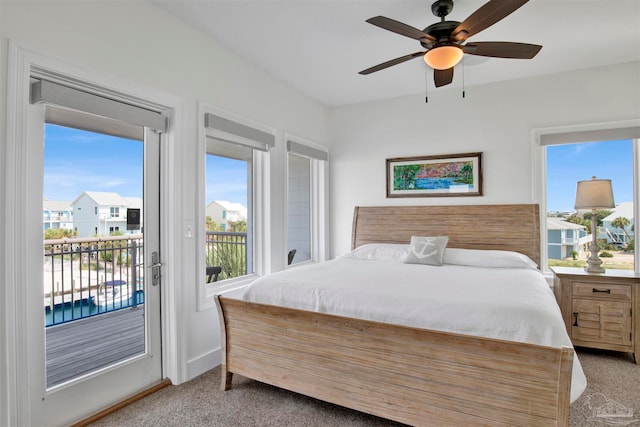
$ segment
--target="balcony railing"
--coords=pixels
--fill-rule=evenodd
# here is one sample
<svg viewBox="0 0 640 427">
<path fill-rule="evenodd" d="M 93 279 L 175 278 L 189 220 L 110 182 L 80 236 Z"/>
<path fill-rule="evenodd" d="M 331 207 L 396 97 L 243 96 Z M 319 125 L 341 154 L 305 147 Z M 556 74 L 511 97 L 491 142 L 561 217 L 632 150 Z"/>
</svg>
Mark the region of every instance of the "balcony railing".
<svg viewBox="0 0 640 427">
<path fill-rule="evenodd" d="M 206 267 L 221 267 L 221 272 L 218 276 L 217 281 L 242 276 L 247 274 L 247 234 L 244 232 L 218 232 L 206 231 Z"/>
<path fill-rule="evenodd" d="M 75 238 L 44 240 L 44 299 L 45 325 L 49 326 L 144 303 L 144 249 L 142 235 L 128 235 L 91 238 Z"/>
<path fill-rule="evenodd" d="M 133 306 L 144 303 L 144 254 L 143 235 L 135 235 L 82 238 L 51 239 L 44 241 L 44 301 L 45 325 L 50 326 Z M 218 266 L 222 269 L 216 280 L 222 280 L 247 275 L 247 234 L 242 232 L 206 232 L 206 252 L 207 266 Z"/>
</svg>

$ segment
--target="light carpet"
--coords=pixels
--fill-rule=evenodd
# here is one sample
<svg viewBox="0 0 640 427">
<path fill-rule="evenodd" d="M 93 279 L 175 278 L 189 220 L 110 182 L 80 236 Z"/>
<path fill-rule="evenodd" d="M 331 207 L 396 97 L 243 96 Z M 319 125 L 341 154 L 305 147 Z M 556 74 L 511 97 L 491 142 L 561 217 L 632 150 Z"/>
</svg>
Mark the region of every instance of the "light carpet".
<svg viewBox="0 0 640 427">
<path fill-rule="evenodd" d="M 220 391 L 220 368 L 215 368 L 184 384 L 165 388 L 139 401 L 92 424 L 92 426 L 151 426 L 155 427 L 170 426 L 250 426 L 271 427 L 342 426 L 357 427 L 372 426 L 381 427 L 402 426 L 400 424 L 287 391 L 235 375 L 231 391 Z M 587 377 L 588 385 L 581 397 L 571 405 L 570 426 L 576 427 L 626 425 L 640 427 L 640 365 L 635 364 L 630 354 L 578 348 L 578 355 Z"/>
</svg>

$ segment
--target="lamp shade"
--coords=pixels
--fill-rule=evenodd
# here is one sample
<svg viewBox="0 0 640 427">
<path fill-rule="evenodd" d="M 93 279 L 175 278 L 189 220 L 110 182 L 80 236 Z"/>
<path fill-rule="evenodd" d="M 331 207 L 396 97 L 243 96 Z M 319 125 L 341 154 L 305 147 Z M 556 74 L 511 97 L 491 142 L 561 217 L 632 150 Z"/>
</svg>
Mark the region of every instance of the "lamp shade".
<svg viewBox="0 0 640 427">
<path fill-rule="evenodd" d="M 446 70 L 456 65 L 463 57 L 463 52 L 461 48 L 457 46 L 445 45 L 428 50 L 424 56 L 425 63 L 435 70 Z"/>
<path fill-rule="evenodd" d="M 615 208 L 611 180 L 605 179 L 597 179 L 594 176 L 591 180 L 579 181 L 577 183 L 575 206 L 575 209 L 596 209 Z"/>
</svg>

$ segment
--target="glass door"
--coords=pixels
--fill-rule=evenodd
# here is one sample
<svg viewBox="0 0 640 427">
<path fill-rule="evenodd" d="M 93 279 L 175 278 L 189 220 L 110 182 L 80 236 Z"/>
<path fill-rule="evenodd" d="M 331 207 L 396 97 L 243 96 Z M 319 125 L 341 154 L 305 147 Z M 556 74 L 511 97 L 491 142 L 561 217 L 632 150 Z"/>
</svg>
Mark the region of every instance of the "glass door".
<svg viewBox="0 0 640 427">
<path fill-rule="evenodd" d="M 30 364 L 38 374 L 32 376 L 31 418 L 33 425 L 57 425 L 72 422 L 158 382 L 162 378 L 160 312 L 161 259 L 160 254 L 160 134 L 147 128 L 49 105 L 31 105 L 32 141 L 40 146 L 42 190 L 39 196 L 42 211 L 41 222 L 33 226 L 42 229 L 42 239 L 28 243 L 35 259 L 40 259 L 40 274 L 34 274 L 33 301 L 39 301 L 32 307 L 34 324 L 29 335 L 34 344 Z"/>
</svg>

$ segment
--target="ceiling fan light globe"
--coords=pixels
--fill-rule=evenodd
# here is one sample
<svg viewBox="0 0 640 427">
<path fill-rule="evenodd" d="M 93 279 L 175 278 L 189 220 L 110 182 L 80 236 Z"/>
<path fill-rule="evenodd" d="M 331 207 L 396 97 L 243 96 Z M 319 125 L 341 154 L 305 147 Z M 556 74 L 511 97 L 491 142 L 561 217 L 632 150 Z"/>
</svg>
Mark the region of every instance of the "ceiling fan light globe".
<svg viewBox="0 0 640 427">
<path fill-rule="evenodd" d="M 463 52 L 461 48 L 457 46 L 448 45 L 444 46 L 441 46 L 428 50 L 424 56 L 425 63 L 432 68 L 438 70 L 445 70 L 454 66 L 459 63 L 463 56 Z"/>
</svg>

